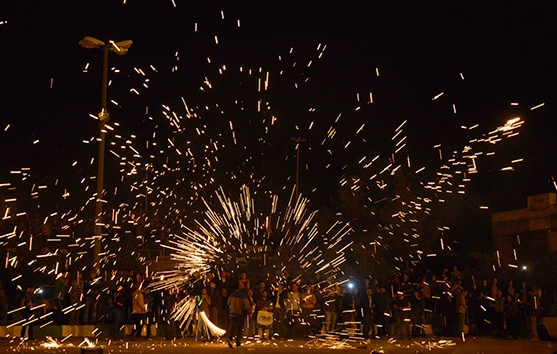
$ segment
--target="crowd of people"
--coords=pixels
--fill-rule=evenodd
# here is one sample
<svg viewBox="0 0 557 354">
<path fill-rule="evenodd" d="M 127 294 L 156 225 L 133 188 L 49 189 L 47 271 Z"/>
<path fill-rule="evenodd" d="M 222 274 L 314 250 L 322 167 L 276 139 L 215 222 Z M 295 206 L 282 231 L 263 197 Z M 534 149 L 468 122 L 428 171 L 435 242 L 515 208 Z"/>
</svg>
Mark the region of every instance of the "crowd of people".
<svg viewBox="0 0 557 354">
<path fill-rule="evenodd" d="M 121 337 L 123 324 L 133 324 L 130 336 L 151 338 L 153 323 L 169 338 L 180 336 L 194 336 L 200 340 L 211 341 L 215 339 L 211 325 L 227 330 L 226 337 L 240 345 L 243 336 L 269 340 L 276 338 L 293 339 L 334 332 L 364 339 L 391 337 L 405 339 L 434 335 L 447 336 L 484 335 L 512 339 L 523 338 L 540 339 L 537 329 L 538 318 L 544 310 L 541 289 L 522 281 L 517 287 L 511 279 L 503 284 L 496 278 L 477 282 L 464 280 L 461 272 L 455 266 L 451 272 L 447 268 L 440 274 L 428 272 L 418 275 L 411 267 L 407 273 L 396 274 L 389 279 L 366 278 L 322 279 L 317 275 L 310 279 L 291 278 L 287 269 L 277 276 L 269 277 L 252 282 L 245 271 L 238 276 L 224 269 L 218 274 L 207 273 L 188 289 L 152 290 L 153 279 L 131 270 L 116 280 L 100 277 L 94 270 L 85 277 L 80 273 L 61 273 L 53 285 L 54 292 L 50 300 L 41 295 L 41 289 L 30 288 L 22 295 L 20 317 L 24 319 L 34 315 L 44 323 L 77 325 L 82 324 L 106 324 L 110 326 L 110 337 L 117 339 Z M 182 328 L 171 319 L 172 310 L 182 299 L 195 297 L 197 309 L 194 317 Z M 5 323 L 19 321 L 17 312 L 9 319 L 4 305 L 0 318 Z M 33 338 L 31 323 L 28 337 Z"/>
<path fill-rule="evenodd" d="M 238 280 L 234 280 L 228 272 L 223 272 L 218 280 L 209 275 L 210 288 L 201 288 L 201 297 L 210 315 L 211 321 L 223 328 L 229 328 L 233 317 L 240 315 L 239 311 L 232 312 L 226 299 L 228 295 L 239 289 L 245 294 L 246 304 L 241 312 L 245 336 L 297 338 L 331 332 L 344 333 L 364 339 L 391 337 L 406 339 L 435 335 L 445 336 L 486 335 L 508 339 L 528 338 L 539 340 L 537 328 L 538 318 L 543 311 L 541 289 L 523 281 L 517 287 L 511 279 L 502 286 L 496 277 L 488 280 L 465 282 L 461 273 L 455 265 L 452 271 L 445 269 L 438 275 L 428 272 L 419 276 L 411 267 L 408 273 L 396 274 L 390 279 L 380 279 L 368 277 L 362 279 L 348 278 L 341 281 L 320 280 L 318 276 L 304 283 L 300 278 L 290 279 L 287 271 L 278 279 L 257 281 L 253 287 L 246 273 L 242 273 Z M 236 329 L 238 324 L 231 327 Z"/>
<path fill-rule="evenodd" d="M 3 278 L 15 279 L 29 276 L 29 283 L 34 285 L 32 293 L 25 288 L 17 289 L 12 281 L 0 285 L 0 325 L 12 324 L 33 313 L 29 308 L 41 306 L 34 310 L 41 319 L 33 323 L 71 324 L 113 324 L 112 336 L 118 339 L 123 323 L 148 328 L 146 336 L 151 334 L 150 325 L 166 326 L 165 333 L 180 335 L 180 329 L 169 320 L 174 305 L 189 296 L 198 296 L 199 312 L 204 312 L 211 323 L 228 330 L 232 322 L 237 333 L 242 326 L 242 334 L 249 336 L 295 338 L 326 332 L 347 330 L 366 338 L 390 336 L 408 338 L 427 334 L 460 336 L 464 333 L 510 338 L 527 337 L 538 338 L 536 318 L 549 308 L 543 301 L 554 301 L 546 295 L 542 298 L 540 289 L 527 283 L 500 282 L 495 278 L 478 281 L 463 274 L 456 268 L 435 274 L 429 270 L 419 275 L 411 267 L 406 274 L 393 271 L 388 279 L 379 279 L 371 275 L 360 279 L 320 279 L 319 275 L 290 278 L 286 270 L 281 274 L 250 274 L 255 280 L 252 285 L 247 273 L 236 274 L 226 270 L 204 276 L 192 288 L 169 291 L 153 291 L 149 285 L 152 279 L 134 271 L 123 274 L 116 272 L 101 275 L 93 272 L 83 274 L 75 270 L 90 267 L 90 244 L 86 236 L 92 234 L 93 220 L 68 225 L 56 215 L 42 218 L 25 214 L 1 219 L 0 232 L 5 236 L 0 254 L 8 261 Z M 120 220 L 114 229 L 111 248 L 118 249 L 118 263 L 138 258 L 136 250 L 160 247 L 158 240 L 167 240 L 169 232 L 167 225 L 155 219 L 145 226 L 131 218 Z M 211 340 L 210 332 L 197 317 L 184 330 L 185 335 L 195 335 L 204 340 Z M 43 282 L 53 272 L 58 275 L 53 285 Z M 75 269 L 71 273 L 58 272 L 58 268 Z M 243 289 L 232 298 L 236 301 L 228 302 L 240 285 Z M 42 281 L 32 280 L 42 273 Z M 134 335 L 145 333 L 139 328 Z M 10 312 L 25 307 L 25 311 Z M 37 268 L 31 272 L 29 264 Z"/>
</svg>

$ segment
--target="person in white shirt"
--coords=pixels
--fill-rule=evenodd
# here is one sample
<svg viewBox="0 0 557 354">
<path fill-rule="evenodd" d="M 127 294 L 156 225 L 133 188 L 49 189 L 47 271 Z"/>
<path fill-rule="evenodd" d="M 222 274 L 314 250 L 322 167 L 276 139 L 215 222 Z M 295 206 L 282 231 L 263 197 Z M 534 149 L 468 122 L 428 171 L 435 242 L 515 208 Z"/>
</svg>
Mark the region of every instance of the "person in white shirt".
<svg viewBox="0 0 557 354">
<path fill-rule="evenodd" d="M 134 291 L 132 295 L 132 312 L 131 316 L 134 323 L 134 329 L 130 335 L 139 338 L 141 335 L 143 329 L 143 325 L 145 321 L 145 315 L 147 311 L 142 288 L 140 290 L 140 284 L 134 284 Z"/>
</svg>

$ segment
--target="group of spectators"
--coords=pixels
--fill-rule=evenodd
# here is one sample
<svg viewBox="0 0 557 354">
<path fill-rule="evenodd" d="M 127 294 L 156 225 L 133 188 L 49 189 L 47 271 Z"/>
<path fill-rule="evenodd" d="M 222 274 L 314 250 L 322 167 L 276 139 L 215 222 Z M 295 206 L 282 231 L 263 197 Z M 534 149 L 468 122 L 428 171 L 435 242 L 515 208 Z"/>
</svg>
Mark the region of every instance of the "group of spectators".
<svg viewBox="0 0 557 354">
<path fill-rule="evenodd" d="M 136 271 L 102 277 L 93 271 L 84 277 L 81 273 L 60 273 L 52 286 L 54 294 L 48 299 L 42 291 L 46 288 L 30 288 L 22 295 L 20 317 L 15 313 L 8 319 L 8 306 L 0 306 L 0 319 L 4 324 L 34 315 L 44 323 L 79 325 L 84 324 L 106 324 L 111 326 L 110 336 L 119 339 L 124 324 L 133 324 L 132 337 L 151 336 L 153 323 L 164 330 L 165 335 L 170 338 L 181 335 L 194 336 L 201 340 L 214 340 L 201 313 L 214 325 L 226 330 L 230 339 L 256 336 L 262 339 L 281 338 L 299 338 L 330 332 L 345 333 L 364 339 L 391 337 L 407 339 L 433 334 L 445 336 L 490 335 L 500 338 L 523 338 L 540 339 L 537 330 L 538 317 L 543 311 L 542 294 L 539 288 L 522 281 L 517 287 L 511 279 L 502 285 L 497 278 L 476 282 L 471 279 L 464 280 L 456 265 L 450 272 L 447 268 L 438 275 L 430 271 L 419 275 L 411 267 L 408 273 L 398 273 L 388 279 L 365 278 L 322 279 L 317 275 L 310 279 L 291 278 L 287 270 L 276 276 L 268 277 L 252 282 L 245 271 L 238 276 L 224 269 L 218 274 L 207 273 L 188 289 L 154 290 L 150 285 L 154 279 Z M 171 320 L 171 314 L 176 304 L 186 297 L 196 298 L 196 315 L 181 328 Z M 30 313 L 31 307 L 37 314 Z"/>
<path fill-rule="evenodd" d="M 455 265 L 451 271 L 445 269 L 438 275 L 431 272 L 419 275 L 411 267 L 408 273 L 396 274 L 391 279 L 363 278 L 349 278 L 339 281 L 321 280 L 318 276 L 303 283 L 300 278 L 290 279 L 287 270 L 278 278 L 256 281 L 254 287 L 245 272 L 236 280 L 229 272 L 223 271 L 217 279 L 210 273 L 196 291 L 199 295 L 199 310 L 207 313 L 211 322 L 222 328 L 229 330 L 230 339 L 239 326 L 243 326 L 243 336 L 259 336 L 262 340 L 272 337 L 297 338 L 331 332 L 344 333 L 364 339 L 387 337 L 408 339 L 430 335 L 450 336 L 485 335 L 508 339 L 529 338 L 539 341 L 538 318 L 543 310 L 541 289 L 522 281 L 517 287 L 511 279 L 502 286 L 497 279 L 465 282 L 462 274 Z M 232 311 L 229 295 L 242 291 L 241 297 L 243 305 Z M 201 325 L 197 336 L 207 333 Z M 237 317 L 242 317 L 239 323 Z"/>
<path fill-rule="evenodd" d="M 138 338 L 145 334 L 145 338 L 151 338 L 152 333 L 151 324 L 168 324 L 174 305 L 187 293 L 176 291 L 152 291 L 150 285 L 153 276 L 146 277 L 141 273 L 130 270 L 127 275 L 120 277 L 117 281 L 112 280 L 104 280 L 93 270 L 88 279 L 83 280 L 80 273 L 69 283 L 65 274 L 55 281 L 55 303 L 61 303 L 54 308 L 56 323 L 63 324 L 68 320 L 68 315 L 64 320 L 63 313 L 69 313 L 69 325 L 86 324 L 111 324 L 110 336 L 115 339 L 119 339 L 122 333 L 123 325 L 128 324 L 133 324 L 133 331 L 127 336 Z M 175 335 L 176 329 L 174 324 L 173 329 L 167 329 L 168 335 Z"/>
<path fill-rule="evenodd" d="M 461 273 L 455 265 L 451 271 L 444 269 L 440 275 L 430 273 L 419 275 L 411 268 L 409 272 L 394 277 L 383 282 L 378 279 L 365 279 L 363 288 L 371 299 L 371 314 L 366 318 L 368 304 L 362 300 L 356 285 L 353 293 L 355 316 L 357 322 L 367 323 L 372 320 L 374 325 L 364 328 L 364 336 L 372 335 L 381 337 L 386 335 L 406 339 L 432 334 L 445 336 L 486 335 L 509 339 L 528 338 L 539 341 L 538 326 L 538 318 L 542 312 L 541 291 L 539 287 L 530 285 L 523 281 L 517 287 L 511 279 L 502 286 L 496 277 L 486 280 L 465 282 Z"/>
</svg>

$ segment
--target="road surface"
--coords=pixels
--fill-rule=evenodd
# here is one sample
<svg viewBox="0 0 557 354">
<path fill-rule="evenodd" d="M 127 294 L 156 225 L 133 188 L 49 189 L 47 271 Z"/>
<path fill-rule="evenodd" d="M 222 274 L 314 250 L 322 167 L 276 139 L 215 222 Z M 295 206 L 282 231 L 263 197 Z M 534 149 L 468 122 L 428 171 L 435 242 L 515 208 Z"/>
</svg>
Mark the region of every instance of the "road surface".
<svg viewBox="0 0 557 354">
<path fill-rule="evenodd" d="M 244 340 L 242 347 L 231 349 L 223 342 L 205 343 L 196 341 L 192 338 L 181 339 L 170 341 L 157 338 L 150 340 L 132 340 L 126 339 L 116 342 L 103 339 L 98 340 L 95 347 L 89 348 L 83 338 L 69 338 L 61 344 L 43 339 L 30 342 L 22 342 L 18 339 L 0 338 L 0 353 L 10 353 L 17 352 L 21 353 L 80 354 L 93 354 L 102 353 L 97 349 L 101 349 L 103 354 L 111 354 L 124 353 L 128 354 L 145 353 L 161 353 L 168 354 L 191 353 L 200 354 L 209 353 L 213 354 L 220 353 L 286 354 L 293 353 L 383 353 L 387 354 L 396 353 L 464 353 L 525 354 L 529 353 L 542 354 L 550 354 L 557 353 L 557 342 L 551 342 L 523 340 L 507 340 L 487 338 L 477 338 L 469 337 L 464 341 L 460 338 L 429 338 L 411 341 L 407 340 L 398 341 L 376 340 L 367 343 L 359 342 L 348 343 L 337 341 L 314 340 L 310 341 L 306 340 L 263 342 Z M 47 345 L 52 343 L 53 347 Z"/>
</svg>

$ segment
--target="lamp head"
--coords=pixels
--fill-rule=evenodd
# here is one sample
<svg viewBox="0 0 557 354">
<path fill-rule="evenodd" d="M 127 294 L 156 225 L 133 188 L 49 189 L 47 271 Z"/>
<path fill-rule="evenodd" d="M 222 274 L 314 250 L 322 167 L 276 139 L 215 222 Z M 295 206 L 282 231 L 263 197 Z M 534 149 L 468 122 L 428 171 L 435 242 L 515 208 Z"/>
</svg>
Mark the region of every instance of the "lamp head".
<svg viewBox="0 0 557 354">
<path fill-rule="evenodd" d="M 78 44 L 83 47 L 89 49 L 97 49 L 102 47 L 106 44 L 104 42 L 98 39 L 88 36 L 87 36 L 80 40 Z"/>
<path fill-rule="evenodd" d="M 111 46 L 109 50 L 110 50 L 114 52 L 119 55 L 123 55 L 127 53 L 133 42 L 132 40 L 126 40 L 117 42 L 110 41 Z"/>
</svg>

